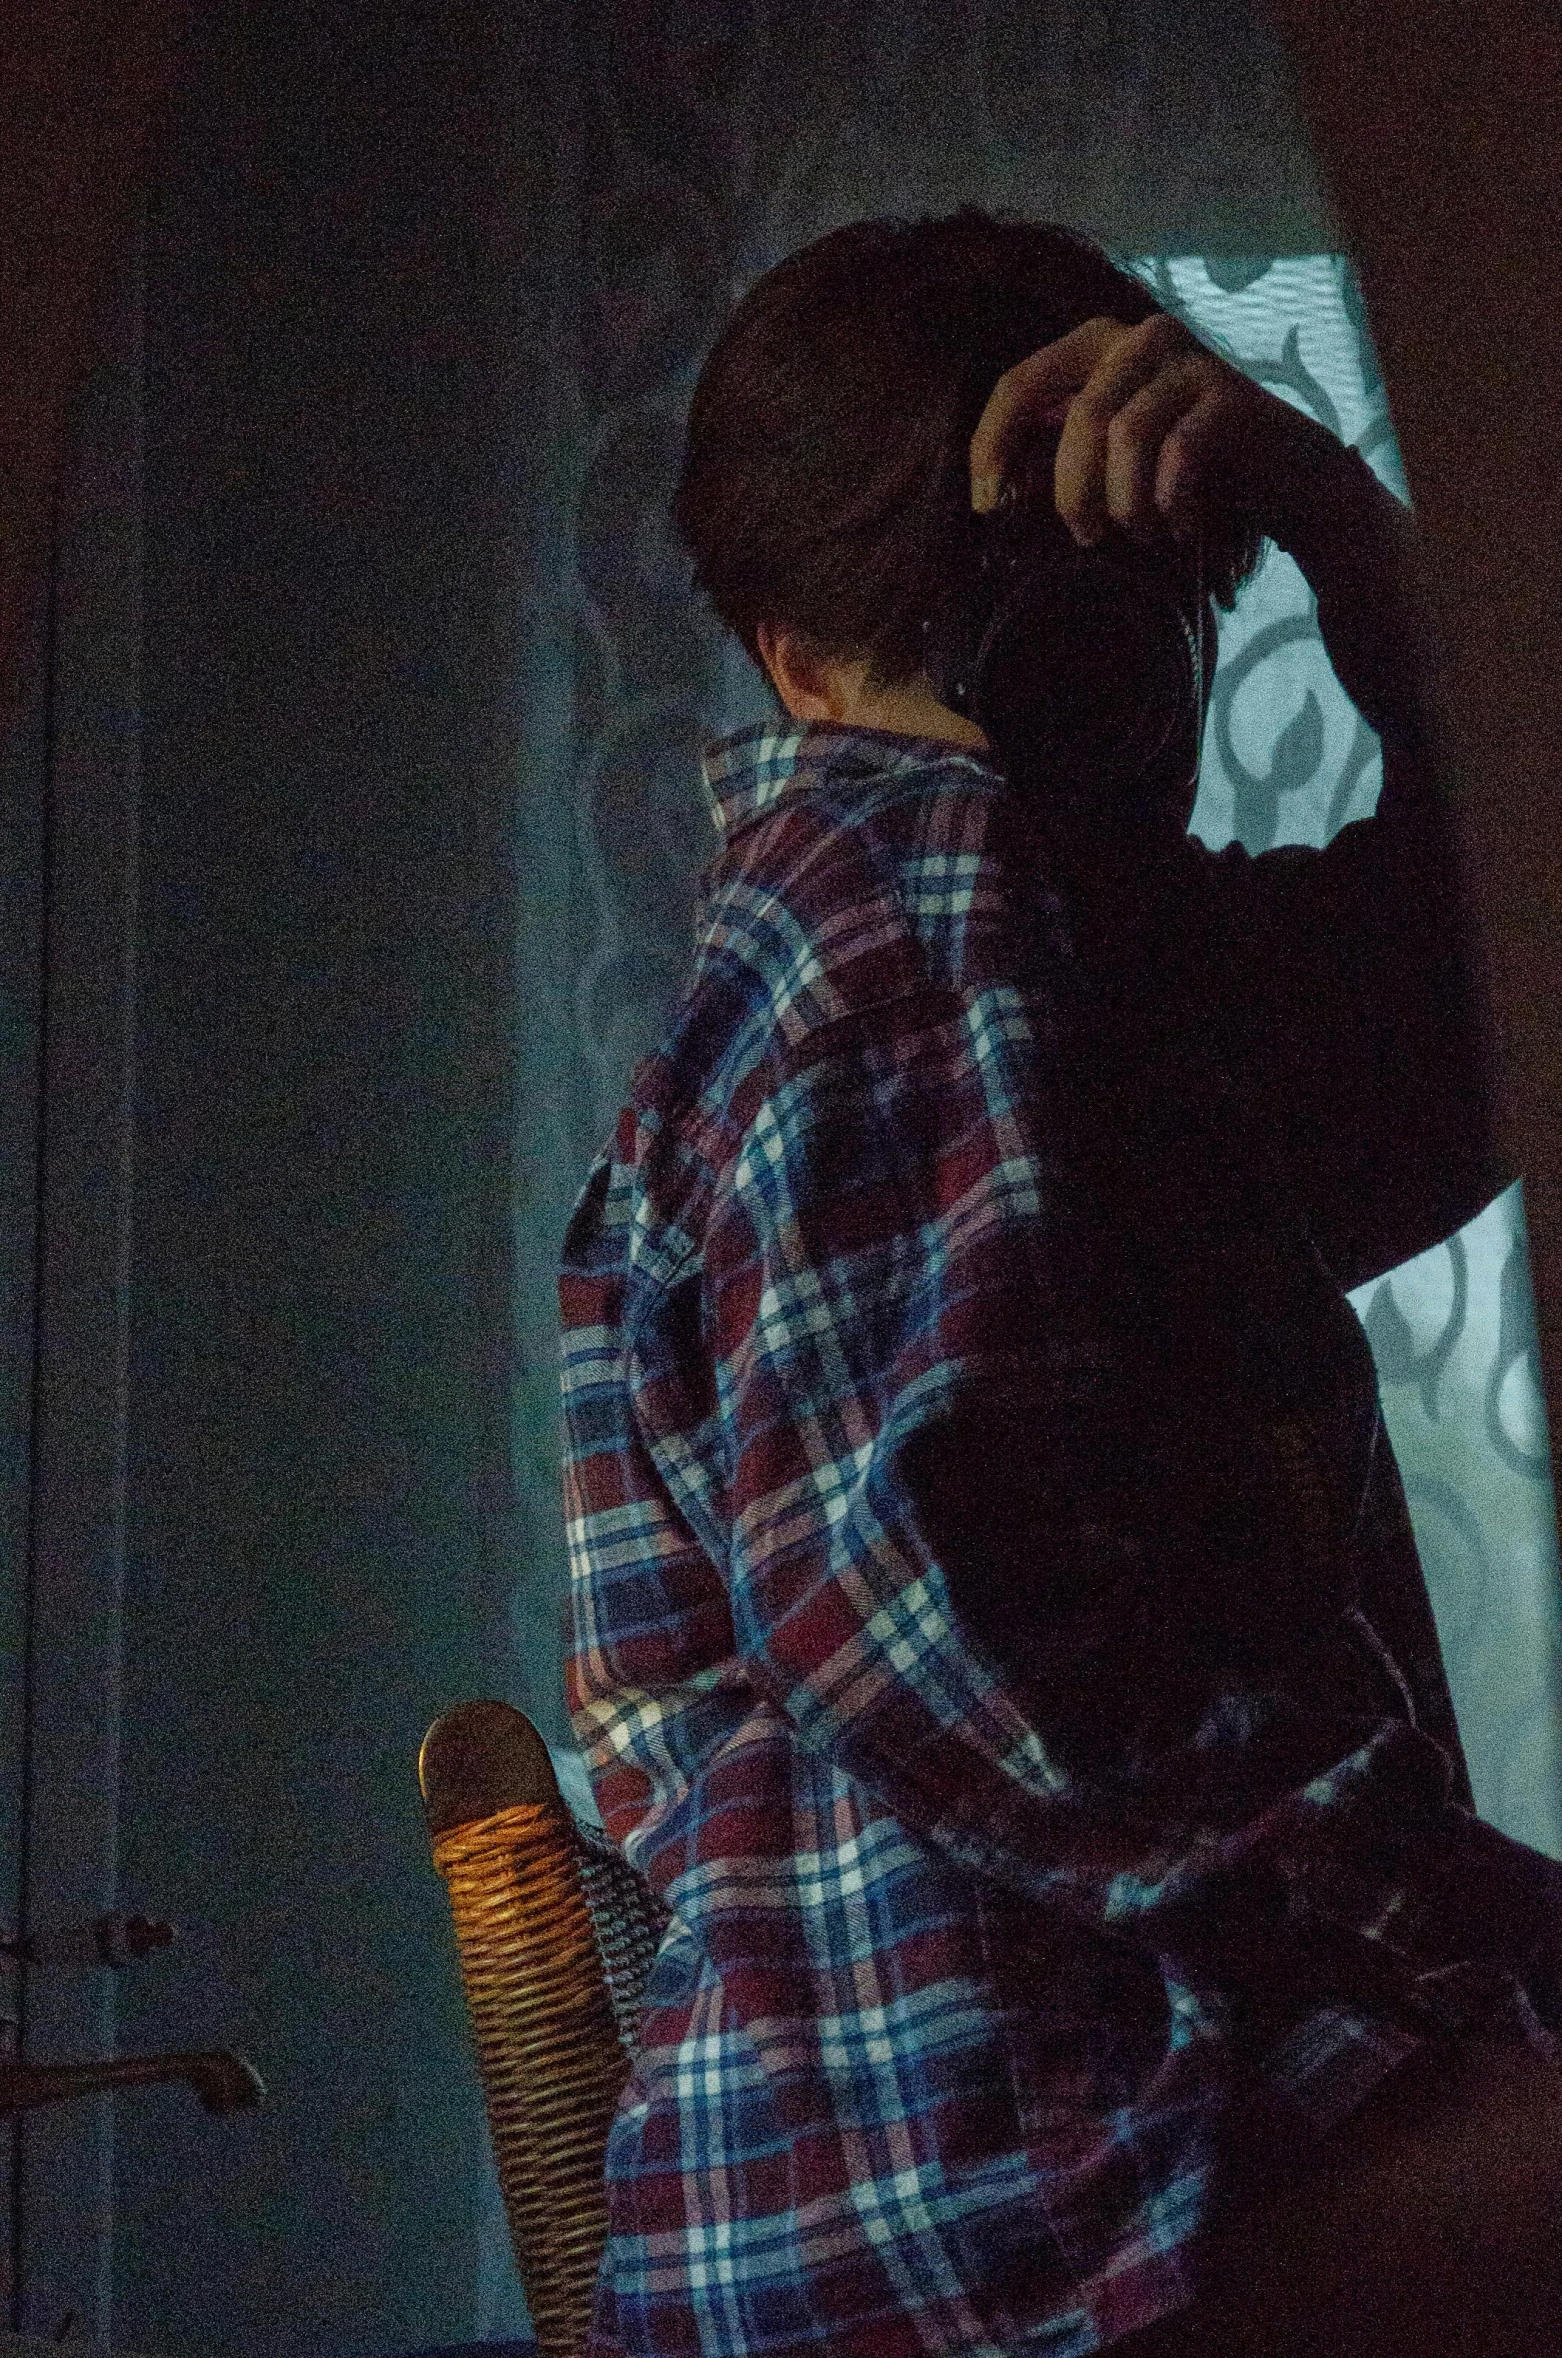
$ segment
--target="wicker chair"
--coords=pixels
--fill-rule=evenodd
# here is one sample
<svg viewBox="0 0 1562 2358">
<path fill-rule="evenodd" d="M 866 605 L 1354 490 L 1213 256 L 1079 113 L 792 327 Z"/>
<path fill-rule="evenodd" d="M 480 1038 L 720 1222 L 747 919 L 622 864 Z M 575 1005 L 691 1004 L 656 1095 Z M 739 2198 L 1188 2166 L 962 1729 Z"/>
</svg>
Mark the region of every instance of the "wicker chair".
<svg viewBox="0 0 1562 2358">
<path fill-rule="evenodd" d="M 424 1740 L 418 1763 L 434 1861 L 448 1888 L 497 2169 L 519 2272 L 541 2358 L 580 2358 L 606 2233 L 603 2161 L 609 2127 L 633 2057 L 643 1985 L 669 1917 L 658 1899 L 598 1830 L 577 1821 L 562 1798 L 545 1743 L 525 1716 L 501 1702 L 472 1702 L 435 1721 Z"/>
</svg>

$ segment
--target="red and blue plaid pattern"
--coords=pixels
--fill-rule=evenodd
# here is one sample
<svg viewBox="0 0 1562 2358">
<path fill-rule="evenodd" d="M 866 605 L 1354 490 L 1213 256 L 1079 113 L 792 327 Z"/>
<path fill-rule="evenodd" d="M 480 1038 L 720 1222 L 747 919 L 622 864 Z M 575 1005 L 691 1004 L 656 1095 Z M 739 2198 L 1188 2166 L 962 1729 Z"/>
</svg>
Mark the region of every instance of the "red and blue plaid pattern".
<svg viewBox="0 0 1562 2358">
<path fill-rule="evenodd" d="M 1406 879 L 1433 877 L 1426 792 L 1391 759 L 1382 813 L 1316 854 L 1212 855 L 1180 835 L 1123 846 L 1096 826 L 1056 827 L 983 760 L 929 741 L 817 726 L 729 739 L 707 763 L 723 849 L 707 881 L 695 971 L 664 1051 L 646 1063 L 569 1229 L 561 1287 L 574 1630 L 570 1704 L 607 1828 L 674 1910 L 608 2157 L 611 2229 L 591 2346 L 606 2354 L 1073 2355 L 1143 2327 L 1191 2296 L 1202 2224 L 1274 2152 L 1336 2121 L 1429 2035 L 1489 2019 L 1554 2048 L 1559 1870 L 1474 1820 L 1433 1628 L 1363 1335 L 1340 1291 L 1469 1218 L 1495 1183 L 1458 1138 L 1463 1040 L 1446 1005 L 1364 1025 L 1357 992 L 1435 984 L 1438 952 L 1406 931 Z"/>
</svg>

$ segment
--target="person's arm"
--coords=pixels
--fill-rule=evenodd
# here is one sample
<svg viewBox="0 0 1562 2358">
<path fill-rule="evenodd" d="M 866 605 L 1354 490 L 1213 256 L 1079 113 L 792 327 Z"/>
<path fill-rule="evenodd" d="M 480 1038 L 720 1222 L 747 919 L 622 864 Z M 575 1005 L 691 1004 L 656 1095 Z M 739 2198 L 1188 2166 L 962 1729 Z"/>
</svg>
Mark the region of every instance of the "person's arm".
<svg viewBox="0 0 1562 2358">
<path fill-rule="evenodd" d="M 742 1669 L 811 1750 L 826 1756 L 924 1842 L 1017 1892 L 1125 1920 L 1178 1863 L 1092 1769 L 1129 1751 L 1138 1712 L 1176 1713 L 1173 1685 L 1199 1674 L 1199 1638 L 1145 1513 L 1116 1497 L 1098 1411 L 1109 1343 L 1095 1326 L 1100 1297 L 1078 1252 L 1056 1112 L 1057 1010 L 1009 986 L 971 993 L 931 992 L 837 1025 L 803 1045 L 755 1109 L 707 1238 L 704 1316 L 728 1452 L 728 1589 Z M 1006 1616 L 1028 1635 L 1023 1695 L 991 1642 Z"/>
<path fill-rule="evenodd" d="M 1267 535 L 1296 560 L 1316 598 L 1320 631 L 1337 677 L 1363 717 L 1377 733 L 1416 758 L 1412 789 L 1438 791 L 1432 771 L 1431 712 L 1437 657 L 1417 530 L 1412 512 L 1378 478 L 1360 454 L 1299 413 L 1286 443 L 1286 460 L 1272 469 L 1258 516 Z"/>
<path fill-rule="evenodd" d="M 1346 1287 L 1358 1285 L 1437 1243 L 1479 1212 L 1514 1176 L 1497 1147 L 1490 1103 L 1488 1062 L 1471 970 L 1471 942 L 1452 816 L 1437 776 L 1433 716 L 1436 665 L 1413 518 L 1357 454 L 1299 420 L 1293 469 L 1273 476 L 1264 526 L 1299 562 L 1317 598 L 1320 631 L 1338 679 L 1382 741 L 1383 783 L 1375 816 L 1346 827 L 1323 852 L 1284 848 L 1250 861 L 1236 850 L 1219 863 L 1229 904 L 1247 927 L 1253 955 L 1251 1012 L 1286 1139 L 1288 1159 L 1318 1244 Z"/>
<path fill-rule="evenodd" d="M 1318 597 L 1320 628 L 1342 683 L 1383 739 L 1384 781 L 1377 817 L 1345 829 L 1327 850 L 1221 854 L 1213 869 L 1236 931 L 1224 987 L 1258 1050 L 1258 1079 L 1280 1111 L 1292 1171 L 1320 1247 L 1349 1287 L 1432 1245 L 1474 1215 L 1514 1176 L 1497 1149 L 1451 817 L 1433 774 L 1428 692 L 1432 658 L 1411 516 L 1327 430 L 1200 345 L 1180 322 L 1161 312 L 1134 326 L 1095 317 L 1022 361 L 994 386 L 969 448 L 973 506 L 990 509 L 1005 481 L 1020 479 L 1043 424 L 1062 418 L 1053 464 L 1054 505 L 1077 539 L 1089 544 L 1114 525 L 1143 539 L 1213 533 L 1219 546 L 1235 521 L 1275 539 L 1297 557 Z"/>
</svg>

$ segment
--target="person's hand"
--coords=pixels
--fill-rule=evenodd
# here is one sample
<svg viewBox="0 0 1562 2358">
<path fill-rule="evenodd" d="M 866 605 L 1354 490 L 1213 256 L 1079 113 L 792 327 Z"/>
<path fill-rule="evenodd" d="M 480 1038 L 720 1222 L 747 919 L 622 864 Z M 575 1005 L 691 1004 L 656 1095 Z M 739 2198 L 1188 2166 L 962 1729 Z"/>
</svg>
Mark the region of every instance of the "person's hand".
<svg viewBox="0 0 1562 2358">
<path fill-rule="evenodd" d="M 1193 539 L 1200 530 L 1240 511 L 1268 530 L 1283 525 L 1305 480 L 1340 456 L 1342 447 L 1325 430 L 1204 347 L 1171 314 L 1157 313 L 1136 326 L 1094 317 L 1005 372 L 988 401 L 970 445 L 971 503 L 979 513 L 992 510 L 1004 489 L 1038 497 L 1044 488 L 1030 479 L 1037 452 L 1061 423 L 1052 486 L 1056 509 L 1079 543 L 1090 546 L 1113 524 L 1137 539 Z"/>
</svg>

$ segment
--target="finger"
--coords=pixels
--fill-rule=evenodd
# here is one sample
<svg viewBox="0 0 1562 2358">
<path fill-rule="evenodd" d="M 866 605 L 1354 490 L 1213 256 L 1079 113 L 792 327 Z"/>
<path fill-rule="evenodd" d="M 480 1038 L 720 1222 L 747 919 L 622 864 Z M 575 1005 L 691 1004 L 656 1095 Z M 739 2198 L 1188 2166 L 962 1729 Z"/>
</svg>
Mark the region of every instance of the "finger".
<svg viewBox="0 0 1562 2358">
<path fill-rule="evenodd" d="M 1068 401 L 1088 380 L 1112 342 L 1129 332 L 1122 323 L 1095 317 L 1026 358 L 999 378 L 980 417 L 969 447 L 972 505 L 981 513 L 996 505 L 1005 475 L 1013 470 L 1026 444 L 1051 410 Z"/>
<path fill-rule="evenodd" d="M 1099 539 L 1111 520 L 1106 495 L 1109 432 L 1116 413 L 1140 390 L 1187 351 L 1192 341 L 1181 323 L 1162 313 L 1133 328 L 1107 353 L 1070 406 L 1059 441 L 1054 470 L 1054 497 L 1058 512 L 1078 540 L 1087 545 Z"/>
<path fill-rule="evenodd" d="M 1203 522 L 1210 495 L 1211 460 L 1230 436 L 1233 401 L 1228 388 L 1207 378 L 1198 398 L 1172 425 L 1162 441 L 1156 460 L 1154 502 L 1157 513 L 1177 537 L 1186 537 Z"/>
<path fill-rule="evenodd" d="M 1109 421 L 1106 437 L 1103 486 L 1105 509 L 1111 521 L 1137 537 L 1152 537 L 1169 523 L 1157 505 L 1158 461 L 1167 436 L 1195 406 L 1206 388 L 1208 373 L 1203 354 L 1192 354 L 1170 363 L 1121 406 Z"/>
</svg>

